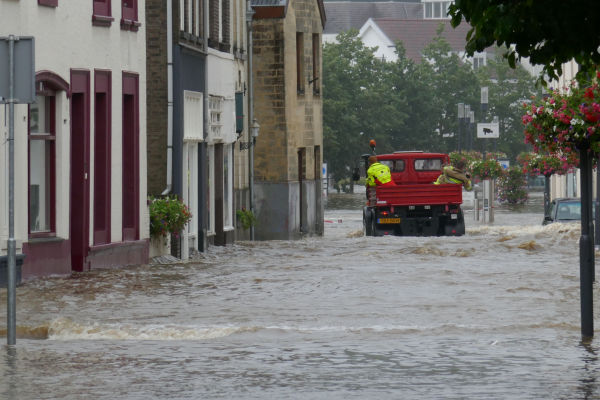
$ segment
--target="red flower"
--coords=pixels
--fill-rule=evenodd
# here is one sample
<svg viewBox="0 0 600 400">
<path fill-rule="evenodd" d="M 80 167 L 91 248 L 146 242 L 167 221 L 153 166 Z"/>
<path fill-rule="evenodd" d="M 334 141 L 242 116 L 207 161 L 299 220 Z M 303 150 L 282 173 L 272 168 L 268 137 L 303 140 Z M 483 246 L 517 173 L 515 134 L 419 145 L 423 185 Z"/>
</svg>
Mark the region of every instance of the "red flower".
<svg viewBox="0 0 600 400">
<path fill-rule="evenodd" d="M 585 89 L 584 98 L 592 100 L 594 97 L 593 88 L 589 87 Z"/>
</svg>

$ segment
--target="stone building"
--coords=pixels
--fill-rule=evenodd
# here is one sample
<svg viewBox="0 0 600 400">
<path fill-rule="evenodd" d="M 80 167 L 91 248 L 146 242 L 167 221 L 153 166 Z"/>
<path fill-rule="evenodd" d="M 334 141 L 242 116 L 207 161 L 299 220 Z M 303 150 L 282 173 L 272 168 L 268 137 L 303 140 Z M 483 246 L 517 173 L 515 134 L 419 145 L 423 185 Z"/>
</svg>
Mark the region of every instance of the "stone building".
<svg viewBox="0 0 600 400">
<path fill-rule="evenodd" d="M 306 235 L 323 235 L 323 210 L 321 184 L 323 130 L 322 123 L 321 73 L 322 69 L 322 33 L 326 18 L 322 0 L 251 0 L 255 12 L 253 30 L 253 49 L 254 115 L 260 125 L 260 133 L 255 148 L 254 176 L 255 194 L 255 210 L 258 222 L 255 230 L 256 240 L 282 239 L 296 239 Z"/>
</svg>

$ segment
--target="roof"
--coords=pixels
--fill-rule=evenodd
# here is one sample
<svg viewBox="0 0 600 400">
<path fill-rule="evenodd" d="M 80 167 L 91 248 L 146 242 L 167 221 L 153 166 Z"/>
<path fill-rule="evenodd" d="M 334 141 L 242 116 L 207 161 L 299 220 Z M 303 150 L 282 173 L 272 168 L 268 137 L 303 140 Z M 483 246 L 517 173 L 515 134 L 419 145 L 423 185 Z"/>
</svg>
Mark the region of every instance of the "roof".
<svg viewBox="0 0 600 400">
<path fill-rule="evenodd" d="M 253 17 L 257 19 L 282 18 L 285 16 L 287 10 L 287 6 L 290 0 L 251 0 L 251 5 L 256 13 Z M 320 14 L 322 25 L 325 26 L 326 22 L 326 14 L 323 2 L 323 0 L 315 0 Z"/>
<path fill-rule="evenodd" d="M 287 0 L 252 0 L 251 2 L 252 6 L 284 6 L 287 4 Z"/>
<path fill-rule="evenodd" d="M 406 20 L 386 18 L 373 19 L 373 21 L 392 42 L 401 41 L 404 45 L 407 57 L 417 62 L 421 60 L 421 55 L 424 48 L 436 37 L 438 28 L 442 23 L 445 26 L 442 35 L 448 42 L 452 50 L 456 52 L 460 52 L 465 50 L 467 32 L 468 32 L 471 26 L 464 22 L 454 28 L 450 24 L 450 20 L 432 19 Z"/>
<path fill-rule="evenodd" d="M 352 29 L 359 30 L 369 18 L 419 19 L 423 19 L 423 7 L 422 3 L 399 2 L 360 2 L 338 1 L 330 1 L 324 3 L 327 19 L 323 34 L 335 34 Z"/>
</svg>

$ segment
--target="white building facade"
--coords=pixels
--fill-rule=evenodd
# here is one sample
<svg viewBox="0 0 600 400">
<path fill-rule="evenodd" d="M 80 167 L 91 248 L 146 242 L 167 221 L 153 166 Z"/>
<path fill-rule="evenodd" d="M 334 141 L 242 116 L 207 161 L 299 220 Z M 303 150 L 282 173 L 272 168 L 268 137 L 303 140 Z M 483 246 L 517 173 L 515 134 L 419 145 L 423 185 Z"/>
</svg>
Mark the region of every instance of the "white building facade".
<svg viewBox="0 0 600 400">
<path fill-rule="evenodd" d="M 144 0 L 38 0 L 0 2 L 0 36 L 33 36 L 35 40 L 36 103 L 16 105 L 15 110 L 15 232 L 18 254 L 25 254 L 22 268 L 23 278 L 43 276 L 147 262 L 149 229 L 146 195 L 146 122 L 145 101 L 146 97 L 145 24 Z M 7 108 L 3 106 L 0 110 L 0 164 L 3 172 L 0 176 L 0 256 L 5 256 L 8 236 L 8 144 Z"/>
</svg>

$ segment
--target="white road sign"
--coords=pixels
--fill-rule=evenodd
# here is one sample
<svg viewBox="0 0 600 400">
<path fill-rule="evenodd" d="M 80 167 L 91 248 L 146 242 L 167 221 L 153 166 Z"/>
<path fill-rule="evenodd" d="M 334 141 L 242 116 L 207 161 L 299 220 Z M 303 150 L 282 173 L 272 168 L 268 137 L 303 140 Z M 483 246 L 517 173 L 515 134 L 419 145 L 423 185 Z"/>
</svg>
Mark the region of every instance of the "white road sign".
<svg viewBox="0 0 600 400">
<path fill-rule="evenodd" d="M 499 138 L 499 124 L 497 123 L 478 123 L 477 126 L 477 138 Z"/>
</svg>

